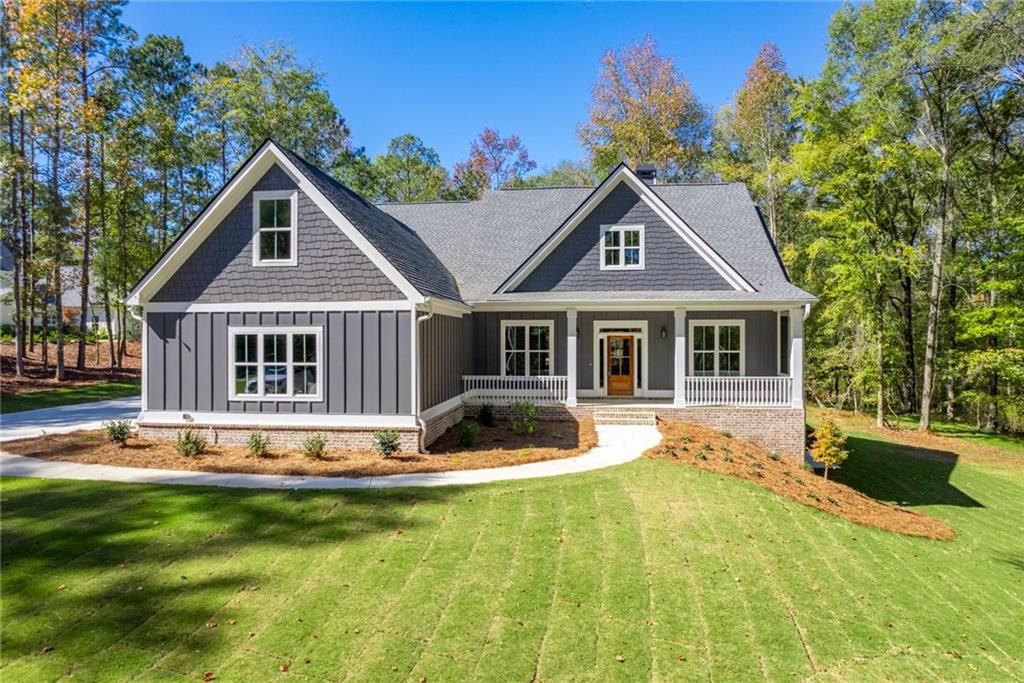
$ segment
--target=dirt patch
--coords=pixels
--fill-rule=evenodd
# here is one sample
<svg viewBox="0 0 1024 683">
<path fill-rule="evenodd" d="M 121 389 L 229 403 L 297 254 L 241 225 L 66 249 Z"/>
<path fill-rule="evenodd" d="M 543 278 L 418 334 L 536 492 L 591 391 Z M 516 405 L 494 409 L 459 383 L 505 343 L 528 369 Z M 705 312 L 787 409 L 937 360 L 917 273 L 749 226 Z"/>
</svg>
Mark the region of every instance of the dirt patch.
<svg viewBox="0 0 1024 683">
<path fill-rule="evenodd" d="M 112 369 L 109 364 L 109 347 L 106 341 L 86 344 L 86 370 L 77 370 L 78 340 L 67 340 L 65 346 L 65 380 L 60 382 L 53 379 L 56 348 L 54 343 L 49 344 L 49 367 L 45 370 L 42 363 L 42 344 L 37 342 L 34 350 L 26 353 L 25 365 L 26 375 L 18 378 L 15 374 L 15 346 L 13 342 L 0 342 L 0 376 L 2 380 L 2 396 L 10 396 L 35 391 L 58 388 L 62 388 L 114 381 L 127 382 L 139 382 L 141 375 L 141 343 L 132 341 L 127 342 L 127 354 L 123 360 L 124 367 Z"/>
<path fill-rule="evenodd" d="M 876 500 L 838 482 L 828 481 L 784 456 L 777 459 L 757 445 L 711 429 L 677 421 L 659 422 L 663 443 L 645 452 L 645 456 L 674 462 L 752 481 L 778 494 L 861 525 L 910 535 L 949 541 L 955 537 L 955 531 L 942 520 Z"/>
<path fill-rule="evenodd" d="M 243 446 L 210 445 L 203 454 L 191 458 L 178 455 L 172 442 L 132 438 L 124 448 L 107 441 L 100 431 L 85 431 L 3 443 L 3 450 L 9 453 L 55 461 L 208 472 L 316 476 L 363 477 L 396 474 L 441 472 L 517 465 L 578 455 L 594 447 L 597 439 L 592 420 L 540 422 L 534 435 L 517 434 L 504 427 L 482 427 L 478 443 L 473 449 L 456 447 L 454 434 L 447 433 L 431 448 L 432 454 L 401 453 L 386 459 L 372 451 L 329 451 L 322 460 L 305 459 L 297 450 L 274 449 L 264 458 L 251 458 Z"/>
</svg>

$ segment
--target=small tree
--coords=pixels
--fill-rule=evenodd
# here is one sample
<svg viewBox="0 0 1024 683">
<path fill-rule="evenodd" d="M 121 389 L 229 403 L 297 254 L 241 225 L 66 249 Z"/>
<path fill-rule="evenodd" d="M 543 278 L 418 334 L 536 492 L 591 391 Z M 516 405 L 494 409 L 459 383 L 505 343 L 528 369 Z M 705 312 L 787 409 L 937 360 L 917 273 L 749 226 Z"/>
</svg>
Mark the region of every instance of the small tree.
<svg viewBox="0 0 1024 683">
<path fill-rule="evenodd" d="M 848 452 L 843 449 L 847 437 L 841 432 L 833 419 L 825 416 L 816 431 L 816 440 L 811 450 L 812 459 L 825 465 L 824 478 L 827 482 L 829 467 L 839 467 L 848 457 Z"/>
</svg>

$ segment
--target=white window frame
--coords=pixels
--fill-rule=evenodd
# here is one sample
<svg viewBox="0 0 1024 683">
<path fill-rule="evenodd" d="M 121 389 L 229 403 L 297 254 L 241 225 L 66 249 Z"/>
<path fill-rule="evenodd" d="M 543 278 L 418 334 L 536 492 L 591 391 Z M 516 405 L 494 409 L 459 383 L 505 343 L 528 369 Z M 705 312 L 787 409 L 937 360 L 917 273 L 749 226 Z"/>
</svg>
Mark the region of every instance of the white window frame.
<svg viewBox="0 0 1024 683">
<path fill-rule="evenodd" d="M 325 359 L 323 355 L 322 328 L 315 327 L 229 326 L 228 331 L 228 370 L 227 375 L 229 401 L 295 401 L 314 402 L 323 400 L 324 390 L 323 383 Z M 296 364 L 293 358 L 293 343 L 294 335 L 315 335 L 316 355 L 316 382 L 317 392 L 313 394 L 294 395 L 294 383 L 293 369 Z M 268 364 L 264 360 L 264 339 L 266 335 L 280 335 L 287 335 L 286 357 L 287 393 L 264 395 L 264 366 Z M 257 360 L 258 394 L 237 394 L 235 390 L 235 338 L 240 335 L 257 335 Z M 270 365 L 280 365 L 283 363 L 270 363 Z M 297 365 L 307 365 L 305 362 Z"/>
<path fill-rule="evenodd" d="M 689 324 L 689 361 L 687 370 L 690 376 L 711 377 L 707 375 L 696 375 L 695 356 L 697 352 L 695 348 L 695 327 L 715 327 L 714 377 L 731 377 L 735 375 L 720 375 L 718 342 L 719 340 L 719 328 L 723 327 L 738 326 L 740 333 L 740 341 L 739 356 L 740 364 L 739 373 L 740 377 L 746 376 L 745 359 L 747 350 L 745 336 L 745 321 L 741 319 L 732 320 L 726 319 L 717 320 L 705 319 L 690 319 Z"/>
<path fill-rule="evenodd" d="M 599 256 L 600 270 L 645 270 L 645 226 L 641 224 L 635 225 L 630 224 L 614 225 L 610 224 L 600 226 Z M 637 231 L 639 235 L 639 264 L 625 265 L 625 244 L 624 231 Z M 619 247 L 606 247 L 605 242 L 605 235 L 610 232 L 620 232 Z M 605 253 L 612 250 L 619 251 L 619 265 L 606 265 Z"/>
<path fill-rule="evenodd" d="M 253 191 L 253 230 L 252 253 L 253 265 L 258 267 L 277 266 L 297 266 L 297 254 L 298 250 L 297 233 L 297 214 L 298 190 L 274 190 L 272 191 Z M 259 225 L 260 204 L 262 201 L 279 200 L 286 199 L 290 201 L 291 224 L 289 229 L 291 250 L 289 259 L 259 259 L 261 229 Z M 269 231 L 284 231 L 284 228 L 265 228 Z"/>
<path fill-rule="evenodd" d="M 529 353 L 531 353 L 529 327 L 547 327 L 549 334 L 549 347 L 548 352 L 550 357 L 548 374 L 538 376 L 555 376 L 555 347 L 557 346 L 553 320 L 519 320 L 502 320 L 500 328 L 501 338 L 501 353 L 500 360 L 501 376 L 520 376 L 506 374 L 507 365 L 506 360 L 506 331 L 508 327 L 526 327 L 525 339 L 527 347 L 521 352 L 526 354 L 525 370 L 526 374 L 521 376 L 528 377 L 537 375 L 530 375 Z M 519 352 L 521 350 L 512 350 Z"/>
</svg>

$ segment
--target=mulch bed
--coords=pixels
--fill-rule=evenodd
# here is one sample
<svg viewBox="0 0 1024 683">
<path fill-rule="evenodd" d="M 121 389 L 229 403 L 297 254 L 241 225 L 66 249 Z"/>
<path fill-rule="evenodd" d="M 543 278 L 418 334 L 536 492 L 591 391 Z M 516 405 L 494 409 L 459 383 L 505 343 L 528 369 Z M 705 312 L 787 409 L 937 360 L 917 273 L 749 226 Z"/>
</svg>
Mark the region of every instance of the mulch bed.
<svg viewBox="0 0 1024 683">
<path fill-rule="evenodd" d="M 774 459 L 769 452 L 757 445 L 708 428 L 677 421 L 659 422 L 663 443 L 645 452 L 645 456 L 749 480 L 775 493 L 863 526 L 873 527 L 909 535 L 949 541 L 955 537 L 955 531 L 942 520 L 917 512 L 878 501 L 838 482 L 824 480 L 820 475 L 810 471 L 785 456 Z"/>
<path fill-rule="evenodd" d="M 86 370 L 76 370 L 78 351 L 78 339 L 67 339 L 65 345 L 65 381 L 54 380 L 56 351 L 56 343 L 49 343 L 49 367 L 44 370 L 42 362 L 41 343 L 37 342 L 32 353 L 26 350 L 25 377 L 15 376 L 15 344 L 11 342 L 0 343 L 0 376 L 2 380 L 0 387 L 3 396 L 17 395 L 28 392 L 114 381 L 125 382 L 139 382 L 141 377 L 141 343 L 132 341 L 127 342 L 127 353 L 123 360 L 124 367 L 112 370 L 109 365 L 109 349 L 108 342 L 91 343 L 86 345 Z"/>
<path fill-rule="evenodd" d="M 514 433 L 504 426 L 482 427 L 477 444 L 471 448 L 458 447 L 450 430 L 431 447 L 431 454 L 399 453 L 387 459 L 372 451 L 329 451 L 322 460 L 305 459 L 297 450 L 272 449 L 266 457 L 252 458 L 242 446 L 210 445 L 203 454 L 191 458 L 178 455 L 173 442 L 131 438 L 124 448 L 108 442 L 101 431 L 85 431 L 3 443 L 3 450 L 9 453 L 55 461 L 208 472 L 316 476 L 363 477 L 410 473 L 426 473 L 499 467 L 576 456 L 596 446 L 597 438 L 592 420 L 579 421 L 542 421 L 533 435 Z"/>
</svg>

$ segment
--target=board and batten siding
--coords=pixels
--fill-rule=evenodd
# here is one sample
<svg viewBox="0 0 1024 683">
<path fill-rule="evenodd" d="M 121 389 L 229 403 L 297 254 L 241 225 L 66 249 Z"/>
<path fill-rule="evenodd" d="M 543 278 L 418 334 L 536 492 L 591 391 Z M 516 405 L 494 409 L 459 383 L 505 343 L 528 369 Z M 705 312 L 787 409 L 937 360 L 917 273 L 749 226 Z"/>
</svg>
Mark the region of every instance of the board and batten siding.
<svg viewBox="0 0 1024 683">
<path fill-rule="evenodd" d="M 554 375 L 567 375 L 566 354 L 567 328 L 567 315 L 563 312 L 481 312 L 472 314 L 473 362 L 473 375 L 501 375 L 503 361 L 502 356 L 501 322 L 505 320 L 554 320 L 554 326 Z"/>
<path fill-rule="evenodd" d="M 412 414 L 411 372 L 411 313 L 407 311 L 314 311 L 310 312 L 254 313 L 201 312 L 197 313 L 146 313 L 147 410 L 155 411 L 389 415 Z M 241 401 L 229 400 L 229 366 L 228 329 L 235 326 L 264 327 L 270 332 L 279 327 L 312 327 L 321 329 L 323 357 L 321 363 L 322 400 L 316 401 Z"/>
<path fill-rule="evenodd" d="M 419 332 L 420 386 L 420 409 L 426 410 L 461 394 L 463 390 L 462 376 L 473 373 L 473 326 L 471 314 L 460 317 L 436 315 L 422 323 Z"/>
<path fill-rule="evenodd" d="M 776 311 L 688 311 L 687 316 L 687 326 L 691 321 L 708 320 L 744 320 L 745 335 L 744 339 L 745 349 L 744 355 L 745 374 L 749 376 L 768 377 L 777 375 L 778 341 L 779 337 L 777 315 Z M 692 376 L 693 370 L 688 348 L 687 374 Z M 692 340 L 687 329 L 688 345 L 692 350 Z"/>
</svg>

